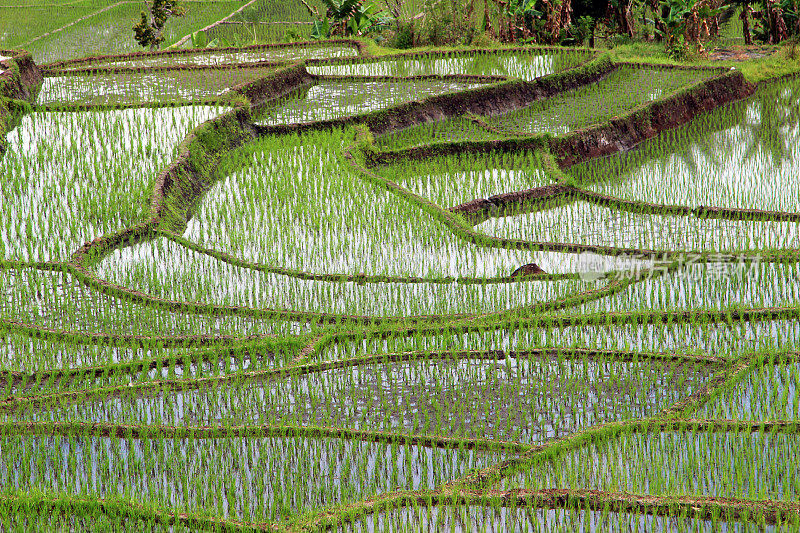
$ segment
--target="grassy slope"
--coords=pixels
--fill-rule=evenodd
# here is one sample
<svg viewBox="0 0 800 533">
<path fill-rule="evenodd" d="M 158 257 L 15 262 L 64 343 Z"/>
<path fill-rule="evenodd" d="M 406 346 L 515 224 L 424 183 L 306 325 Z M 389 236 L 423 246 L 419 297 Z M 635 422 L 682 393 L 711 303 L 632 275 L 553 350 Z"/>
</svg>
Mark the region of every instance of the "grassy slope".
<svg viewBox="0 0 800 533">
<path fill-rule="evenodd" d="M 138 19 L 142 6 L 138 1 L 121 5 L 100 13 L 98 7 L 0 8 L 0 46 L 9 47 L 22 45 L 32 53 L 37 62 L 41 63 L 74 58 L 92 54 L 106 54 L 136 51 L 141 49 L 133 38 L 132 27 Z M 165 29 L 166 45 L 174 42 L 188 34 L 226 16 L 246 2 L 242 0 L 216 2 L 194 2 L 187 4 L 187 16 L 170 20 Z M 38 37 L 63 27 L 67 24 L 87 15 L 92 17 L 44 37 Z"/>
</svg>

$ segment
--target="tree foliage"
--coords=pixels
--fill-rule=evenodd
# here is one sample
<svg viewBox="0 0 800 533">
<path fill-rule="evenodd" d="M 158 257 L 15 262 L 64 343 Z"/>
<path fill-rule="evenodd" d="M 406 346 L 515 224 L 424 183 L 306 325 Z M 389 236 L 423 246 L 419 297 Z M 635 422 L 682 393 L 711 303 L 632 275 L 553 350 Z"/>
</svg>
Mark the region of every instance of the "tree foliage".
<svg viewBox="0 0 800 533">
<path fill-rule="evenodd" d="M 136 40 L 141 46 L 150 48 L 150 50 L 157 50 L 164 40 L 163 29 L 167 21 L 171 17 L 182 16 L 186 13 L 183 7 L 178 5 L 178 0 L 153 0 L 146 4 L 147 10 L 142 10 L 140 22 L 133 26 L 134 35 Z"/>
<path fill-rule="evenodd" d="M 312 39 L 322 39 L 332 36 L 340 36 L 363 35 L 380 26 L 386 25 L 389 21 L 377 7 L 375 3 L 364 6 L 364 0 L 321 0 L 326 8 L 325 19 L 315 22 L 312 31 Z"/>
</svg>

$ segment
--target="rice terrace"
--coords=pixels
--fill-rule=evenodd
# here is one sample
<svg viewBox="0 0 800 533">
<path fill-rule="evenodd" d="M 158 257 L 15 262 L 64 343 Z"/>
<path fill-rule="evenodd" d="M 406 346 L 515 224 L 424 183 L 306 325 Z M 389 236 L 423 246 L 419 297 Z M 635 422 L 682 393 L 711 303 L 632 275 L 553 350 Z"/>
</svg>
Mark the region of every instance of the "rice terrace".
<svg viewBox="0 0 800 533">
<path fill-rule="evenodd" d="M 2 0 L 0 7 L 0 451 L 0 531 L 335 531 L 339 532 L 800 531 L 800 0 L 178 0 Z"/>
</svg>

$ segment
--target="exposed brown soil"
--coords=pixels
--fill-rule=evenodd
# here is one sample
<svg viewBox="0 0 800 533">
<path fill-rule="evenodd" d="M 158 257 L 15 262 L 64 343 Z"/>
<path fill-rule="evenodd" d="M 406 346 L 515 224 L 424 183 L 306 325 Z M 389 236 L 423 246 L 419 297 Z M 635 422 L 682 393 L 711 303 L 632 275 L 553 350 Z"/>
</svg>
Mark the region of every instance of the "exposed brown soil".
<svg viewBox="0 0 800 533">
<path fill-rule="evenodd" d="M 277 74 L 272 75 L 233 87 L 231 91 L 246 96 L 252 105 L 256 106 L 270 100 L 277 99 L 299 89 L 313 84 L 315 79 L 302 64 L 282 70 Z M 248 120 L 248 129 L 252 128 Z"/>
<path fill-rule="evenodd" d="M 498 195 L 483 199 L 478 199 L 450 208 L 450 211 L 459 213 L 473 224 L 479 224 L 491 218 L 501 217 L 533 212 L 550 207 L 555 203 L 562 205 L 569 201 L 584 201 L 592 204 L 640 214 L 652 214 L 664 216 L 692 216 L 703 219 L 719 219 L 743 221 L 765 221 L 796 222 L 800 221 L 800 213 L 752 209 L 700 206 L 695 208 L 688 206 L 659 204 L 648 202 L 627 200 L 565 185 L 549 185 L 532 189 Z"/>
<path fill-rule="evenodd" d="M 706 81 L 670 97 L 656 101 L 640 108 L 624 117 L 613 119 L 607 123 L 576 131 L 561 137 L 556 137 L 551 143 L 551 149 L 562 167 L 568 167 L 587 160 L 626 150 L 647 139 L 654 137 L 663 132 L 686 124 L 700 114 L 711 111 L 721 106 L 750 96 L 756 88 L 747 82 L 741 72 L 734 71 Z"/>
<path fill-rule="evenodd" d="M 557 158 L 560 166 L 566 168 L 584 161 L 628 150 L 641 142 L 668 130 L 676 128 L 689 122 L 699 114 L 713 110 L 723 105 L 749 97 L 756 87 L 746 81 L 740 71 L 730 71 L 714 77 L 673 95 L 639 107 L 622 117 L 615 118 L 605 123 L 578 130 L 558 137 L 548 138 L 543 135 L 531 135 L 530 137 L 487 141 L 466 141 L 415 147 L 399 151 L 380 152 L 369 158 L 369 165 L 390 164 L 405 160 L 425 160 L 430 158 L 465 153 L 509 152 L 523 150 L 534 150 L 546 144 Z M 520 100 L 508 99 L 495 108 L 496 112 L 503 112 L 525 106 Z M 471 112 L 477 114 L 490 114 L 494 111 L 491 103 L 484 103 L 482 107 Z M 500 95 L 486 95 L 495 98 Z M 663 68 L 682 68 L 673 66 Z"/>
<path fill-rule="evenodd" d="M 10 98 L 28 101 L 33 100 L 43 80 L 42 74 L 39 68 L 35 63 L 29 53 L 20 51 L 5 51 L 4 49 L 3 53 L 11 53 L 13 59 L 0 62 L 0 70 L 4 71 L 0 76 L 0 88 L 3 88 L 3 92 L 0 96 Z M 17 65 L 19 74 L 17 77 L 15 70 L 12 66 L 14 62 Z"/>
<path fill-rule="evenodd" d="M 708 54 L 709 59 L 716 61 L 734 61 L 739 62 L 767 57 L 775 53 L 779 48 L 775 46 L 751 46 L 739 45 L 741 46 L 720 47 L 716 48 Z"/>
<path fill-rule="evenodd" d="M 379 135 L 421 124 L 463 115 L 469 113 L 480 115 L 495 115 L 518 109 L 538 100 L 581 86 L 598 81 L 618 67 L 609 61 L 595 69 L 585 71 L 578 68 L 570 69 L 575 75 L 563 75 L 547 76 L 530 82 L 522 81 L 510 81 L 486 87 L 481 87 L 460 92 L 429 97 L 421 101 L 408 102 L 383 111 L 306 124 L 292 124 L 258 127 L 260 135 L 274 135 L 308 130 L 327 129 L 355 124 L 366 124 L 374 134 Z M 474 82 L 474 76 L 456 75 L 449 78 Z M 358 79 L 358 77 L 339 77 L 339 79 Z"/>
<path fill-rule="evenodd" d="M 469 220 L 473 225 L 478 224 L 493 217 L 505 216 L 517 213 L 534 211 L 539 207 L 549 205 L 564 198 L 574 191 L 573 187 L 558 184 L 554 184 L 526 190 L 500 194 L 483 199 L 478 199 L 450 208 L 451 212 L 460 214 Z"/>
</svg>

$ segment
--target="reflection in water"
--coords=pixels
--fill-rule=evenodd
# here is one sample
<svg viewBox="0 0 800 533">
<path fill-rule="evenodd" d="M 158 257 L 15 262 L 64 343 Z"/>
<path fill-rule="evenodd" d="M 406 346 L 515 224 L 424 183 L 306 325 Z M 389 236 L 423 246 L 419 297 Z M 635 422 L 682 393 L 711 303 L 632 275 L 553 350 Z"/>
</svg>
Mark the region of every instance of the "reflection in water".
<svg viewBox="0 0 800 533">
<path fill-rule="evenodd" d="M 284 519 L 296 513 L 342 502 L 355 501 L 396 488 L 417 490 L 432 489 L 473 469 L 485 467 L 503 459 L 503 454 L 465 450 L 450 450 L 333 439 L 282 437 L 268 438 L 172 439 L 146 438 L 56 437 L 26 437 L 24 448 L 15 437 L 0 437 L 0 483 L 3 487 L 25 491 L 35 489 L 51 492 L 86 493 L 102 498 L 123 494 L 128 498 L 144 503 L 152 502 L 168 508 L 194 511 L 257 522 Z"/>
<path fill-rule="evenodd" d="M 265 125 L 273 125 L 324 120 L 373 111 L 440 94 L 479 87 L 481 83 L 472 83 L 444 80 L 386 81 L 327 81 L 323 80 L 307 89 L 263 107 L 257 111 L 256 122 Z"/>
<path fill-rule="evenodd" d="M 453 533 L 536 533 L 565 532 L 642 533 L 650 532 L 675 533 L 681 532 L 708 533 L 726 531 L 741 533 L 783 531 L 779 526 L 738 523 L 728 523 L 718 520 L 703 520 L 687 517 L 663 516 L 634 513 L 623 513 L 574 509 L 540 509 L 521 504 L 517 506 L 502 507 L 496 506 L 458 506 L 441 505 L 432 507 L 410 506 L 395 510 L 375 513 L 331 530 L 337 533 L 426 533 L 434 531 Z"/>
<path fill-rule="evenodd" d="M 153 67 L 171 65 L 220 65 L 238 63 L 287 61 L 297 61 L 307 59 L 318 59 L 357 56 L 357 49 L 351 46 L 295 46 L 284 48 L 269 48 L 260 50 L 226 51 L 216 51 L 191 54 L 159 54 L 129 59 L 112 60 L 96 60 L 71 66 L 66 69 L 83 69 L 94 66 L 101 67 Z"/>
<path fill-rule="evenodd" d="M 690 124 L 643 143 L 634 151 L 586 163 L 569 171 L 595 191 L 628 199 L 664 204 L 750 208 L 796 212 L 800 211 L 800 113 L 800 83 L 796 82 L 770 85 L 762 89 L 752 98 L 698 117 Z"/>
</svg>

